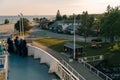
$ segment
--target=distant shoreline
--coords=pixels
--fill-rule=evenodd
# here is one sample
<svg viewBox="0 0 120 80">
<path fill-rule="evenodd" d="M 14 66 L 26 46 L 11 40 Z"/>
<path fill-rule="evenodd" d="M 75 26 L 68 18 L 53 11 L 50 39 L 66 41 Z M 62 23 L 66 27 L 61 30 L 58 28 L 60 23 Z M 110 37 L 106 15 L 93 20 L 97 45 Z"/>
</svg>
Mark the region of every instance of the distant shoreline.
<svg viewBox="0 0 120 80">
<path fill-rule="evenodd" d="M 5 24 L 4 23 L 0 24 L 1 25 L 10 25 L 15 23 L 13 23 Z"/>
<path fill-rule="evenodd" d="M 23 15 L 26 16 L 57 16 L 55 15 Z M 1 16 L 18 16 L 16 15 L 0 15 Z"/>
<path fill-rule="evenodd" d="M 16 15 L 11 15 L 13 16 L 7 15 L 3 16 L 5 15 L 0 15 L 0 24 L 4 24 L 5 19 L 7 19 L 11 22 L 9 23 L 15 23 L 21 18 Z M 55 15 L 32 15 L 34 16 L 30 15 L 24 15 L 24 18 L 26 18 L 30 21 L 33 21 L 33 18 L 41 18 L 45 17 L 49 19 L 53 18 L 51 19 L 55 18 Z"/>
</svg>

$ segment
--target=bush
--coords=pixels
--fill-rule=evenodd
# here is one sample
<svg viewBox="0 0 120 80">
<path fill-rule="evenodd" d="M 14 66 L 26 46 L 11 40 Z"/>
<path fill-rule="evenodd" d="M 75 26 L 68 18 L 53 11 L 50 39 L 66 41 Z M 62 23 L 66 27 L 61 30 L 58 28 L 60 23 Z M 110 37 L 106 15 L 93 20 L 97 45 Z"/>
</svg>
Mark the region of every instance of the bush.
<svg viewBox="0 0 120 80">
<path fill-rule="evenodd" d="M 116 51 L 120 51 L 120 47 L 118 43 L 115 43 L 111 48 L 110 46 L 110 51 L 115 52 Z"/>
<path fill-rule="evenodd" d="M 7 19 L 6 18 L 4 24 L 9 24 L 9 20 Z"/>
</svg>

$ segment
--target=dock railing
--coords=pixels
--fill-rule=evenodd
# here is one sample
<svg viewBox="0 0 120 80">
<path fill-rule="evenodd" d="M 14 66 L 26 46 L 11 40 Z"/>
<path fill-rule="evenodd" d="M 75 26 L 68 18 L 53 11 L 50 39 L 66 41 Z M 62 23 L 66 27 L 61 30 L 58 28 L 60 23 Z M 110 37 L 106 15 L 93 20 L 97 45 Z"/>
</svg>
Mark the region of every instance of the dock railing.
<svg viewBox="0 0 120 80">
<path fill-rule="evenodd" d="M 113 80 L 111 78 L 106 75 L 102 72 L 97 69 L 85 61 L 83 59 L 82 62 L 79 58 L 79 63 L 83 64 L 84 66 L 85 67 L 98 76 L 102 79 L 105 80 Z"/>
<path fill-rule="evenodd" d="M 104 56 L 102 55 L 98 55 L 96 56 L 91 56 L 79 58 L 79 61 L 84 62 L 82 61 L 87 62 L 91 62 L 104 60 Z"/>
<path fill-rule="evenodd" d="M 67 70 L 69 70 L 75 75 L 80 79 L 78 80 L 87 80 L 81 75 L 73 68 L 64 60 L 63 59 L 61 63 L 67 68 L 69 69 Z"/>
</svg>

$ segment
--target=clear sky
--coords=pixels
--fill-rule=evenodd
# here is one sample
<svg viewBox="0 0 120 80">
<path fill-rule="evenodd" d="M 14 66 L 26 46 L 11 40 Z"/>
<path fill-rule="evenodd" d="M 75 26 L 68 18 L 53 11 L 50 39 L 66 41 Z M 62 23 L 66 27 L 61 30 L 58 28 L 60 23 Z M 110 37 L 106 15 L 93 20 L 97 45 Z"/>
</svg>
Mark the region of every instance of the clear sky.
<svg viewBox="0 0 120 80">
<path fill-rule="evenodd" d="M 76 14 L 80 14 L 84 11 L 88 11 L 88 13 L 101 13 L 105 12 L 107 6 L 110 5 L 114 7 L 116 6 L 120 6 L 120 0 L 0 0 L 0 15 L 16 15 L 20 13 L 21 12 L 25 15 L 56 15 L 57 10 L 59 9 L 62 15 L 65 14 L 70 15 L 74 13 Z"/>
</svg>

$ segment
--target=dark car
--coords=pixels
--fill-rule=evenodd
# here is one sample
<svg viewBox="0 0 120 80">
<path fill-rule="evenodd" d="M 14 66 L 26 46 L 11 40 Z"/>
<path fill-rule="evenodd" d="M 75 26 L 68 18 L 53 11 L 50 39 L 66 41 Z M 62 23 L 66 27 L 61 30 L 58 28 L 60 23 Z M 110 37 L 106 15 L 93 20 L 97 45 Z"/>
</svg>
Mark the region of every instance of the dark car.
<svg viewBox="0 0 120 80">
<path fill-rule="evenodd" d="M 93 41 L 98 42 L 102 42 L 102 39 L 92 39 L 91 42 Z"/>
<path fill-rule="evenodd" d="M 102 39 L 93 39 L 91 40 L 92 46 L 92 47 L 99 48 L 101 47 Z"/>
</svg>

